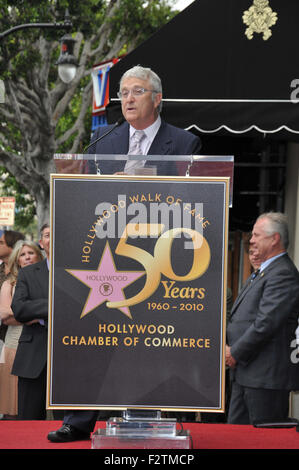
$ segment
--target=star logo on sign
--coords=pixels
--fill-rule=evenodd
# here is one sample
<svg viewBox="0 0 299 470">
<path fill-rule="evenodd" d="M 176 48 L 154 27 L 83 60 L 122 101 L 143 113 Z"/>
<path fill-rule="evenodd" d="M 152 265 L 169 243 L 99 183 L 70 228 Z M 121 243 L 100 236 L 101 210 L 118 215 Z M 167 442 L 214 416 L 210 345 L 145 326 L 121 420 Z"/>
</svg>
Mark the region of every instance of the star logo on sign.
<svg viewBox="0 0 299 470">
<path fill-rule="evenodd" d="M 126 299 L 125 295 L 123 291 L 129 285 L 145 274 L 145 271 L 118 271 L 115 266 L 109 243 L 107 241 L 100 261 L 97 270 L 74 270 L 66 269 L 66 271 L 88 287 L 90 290 L 81 314 L 80 318 L 82 318 L 99 306 L 107 301 L 111 302 L 118 301 L 118 302 Z M 129 307 L 117 307 L 120 311 L 130 318 L 132 318 Z"/>
</svg>

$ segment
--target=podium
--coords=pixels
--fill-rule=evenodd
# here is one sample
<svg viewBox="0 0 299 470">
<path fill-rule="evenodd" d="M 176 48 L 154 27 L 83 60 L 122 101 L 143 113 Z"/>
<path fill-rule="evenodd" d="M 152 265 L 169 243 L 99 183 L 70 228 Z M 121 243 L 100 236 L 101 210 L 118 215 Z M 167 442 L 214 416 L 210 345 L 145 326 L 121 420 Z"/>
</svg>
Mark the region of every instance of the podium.
<svg viewBox="0 0 299 470">
<path fill-rule="evenodd" d="M 139 168 L 132 174 L 142 176 L 152 176 L 157 174 L 156 162 L 170 162 L 176 170 L 172 171 L 172 175 L 185 176 L 218 177 L 226 177 L 230 178 L 229 189 L 229 207 L 232 207 L 233 197 L 234 156 L 227 156 L 183 155 L 146 155 L 146 164 L 143 168 Z M 98 162 L 120 162 L 124 165 L 129 160 L 144 161 L 145 155 L 111 155 L 107 154 L 103 155 L 91 154 L 54 154 L 54 161 L 57 173 L 68 174 L 86 174 L 93 173 L 102 174 L 100 167 Z"/>
<path fill-rule="evenodd" d="M 176 419 L 171 419 L 163 418 L 160 411 L 146 412 L 142 412 L 134 410 L 128 410 L 123 413 L 123 418 L 110 418 L 106 424 L 106 429 L 98 429 L 92 436 L 92 449 L 120 449 L 124 448 L 137 449 L 192 449 L 192 440 L 189 430 L 177 429 Z"/>
<path fill-rule="evenodd" d="M 52 233 L 49 308 L 48 386 L 47 409 L 103 410 L 112 412 L 105 429 L 96 431 L 92 437 L 92 448 L 190 449 L 192 440 L 188 430 L 180 429 L 175 415 L 184 412 L 224 412 L 225 366 L 226 272 L 227 267 L 228 209 L 232 202 L 233 157 L 183 156 L 146 156 L 146 164 L 135 174 L 126 175 L 102 174 L 103 161 L 123 168 L 126 160 L 144 160 L 144 156 L 56 154 L 54 158 L 57 173 L 50 176 Z M 160 175 L 161 160 L 173 165 L 172 176 Z M 112 416 L 116 411 L 123 413 L 121 417 Z"/>
</svg>

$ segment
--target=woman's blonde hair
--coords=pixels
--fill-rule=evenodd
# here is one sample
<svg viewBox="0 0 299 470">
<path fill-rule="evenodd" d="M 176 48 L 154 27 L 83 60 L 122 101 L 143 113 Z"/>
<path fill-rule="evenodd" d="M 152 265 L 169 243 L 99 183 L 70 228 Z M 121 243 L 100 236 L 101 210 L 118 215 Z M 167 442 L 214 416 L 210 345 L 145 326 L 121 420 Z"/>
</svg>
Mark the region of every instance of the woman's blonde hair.
<svg viewBox="0 0 299 470">
<path fill-rule="evenodd" d="M 18 262 L 21 251 L 24 246 L 27 246 L 33 249 L 37 255 L 39 259 L 39 261 L 43 261 L 43 256 L 41 251 L 35 242 L 26 240 L 19 240 L 15 244 L 8 261 L 8 268 L 9 272 L 8 279 L 12 284 L 15 284 L 18 274 L 20 267 Z"/>
</svg>

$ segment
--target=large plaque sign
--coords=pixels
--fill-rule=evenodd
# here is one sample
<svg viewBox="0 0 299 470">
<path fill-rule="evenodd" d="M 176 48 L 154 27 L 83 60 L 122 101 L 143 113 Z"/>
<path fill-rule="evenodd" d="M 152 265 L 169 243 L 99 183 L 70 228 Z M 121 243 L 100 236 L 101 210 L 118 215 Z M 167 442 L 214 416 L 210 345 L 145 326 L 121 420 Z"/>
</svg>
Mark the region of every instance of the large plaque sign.
<svg viewBox="0 0 299 470">
<path fill-rule="evenodd" d="M 226 282 L 229 186 L 229 178 L 68 175 L 51 175 L 51 224 L 52 230 L 49 307 L 48 393 L 47 408 L 80 409 L 144 409 L 206 411 L 223 411 L 224 407 Z"/>
</svg>

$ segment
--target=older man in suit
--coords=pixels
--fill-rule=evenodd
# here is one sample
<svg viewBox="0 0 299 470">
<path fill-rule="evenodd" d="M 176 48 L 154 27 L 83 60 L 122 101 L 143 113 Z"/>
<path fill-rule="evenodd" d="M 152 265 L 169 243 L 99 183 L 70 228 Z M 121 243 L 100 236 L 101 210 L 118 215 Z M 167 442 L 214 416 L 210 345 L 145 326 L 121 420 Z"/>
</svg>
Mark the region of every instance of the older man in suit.
<svg viewBox="0 0 299 470">
<path fill-rule="evenodd" d="M 198 137 L 189 132 L 166 123 L 160 116 L 162 105 L 162 87 L 160 79 L 152 69 L 136 66 L 126 72 L 120 80 L 120 90 L 118 94 L 121 100 L 122 111 L 125 122 L 117 126 L 99 127 L 93 136 L 89 149 L 89 153 L 123 155 L 135 153 L 141 155 L 195 155 L 200 153 L 201 142 Z M 163 157 L 158 161 L 141 160 L 131 162 L 102 160 L 97 161 L 98 170 L 104 174 L 134 174 L 137 169 L 144 167 L 157 167 L 157 175 L 165 175 L 169 176 L 177 174 L 177 167 L 173 162 L 163 161 Z M 136 136 L 141 139 L 136 151 Z"/>
<path fill-rule="evenodd" d="M 201 145 L 200 139 L 191 133 L 168 124 L 160 118 L 160 114 L 162 103 L 162 87 L 160 79 L 152 69 L 136 66 L 126 72 L 121 79 L 120 84 L 119 96 L 121 100 L 122 110 L 125 122 L 116 126 L 101 127 L 93 136 L 89 150 L 89 154 L 107 154 L 122 155 L 126 154 L 137 155 L 187 155 L 199 153 Z M 73 410 L 66 413 L 61 428 L 48 434 L 48 439 L 54 442 L 64 442 L 84 439 L 88 439 L 94 427 L 98 414 L 98 412 Z M 172 162 L 163 161 L 163 156 L 160 161 L 150 163 L 145 160 L 138 160 L 118 161 L 100 160 L 96 162 L 99 172 L 105 174 L 138 174 L 138 170 L 145 166 L 156 166 L 158 175 L 177 175 L 176 165 Z"/>
<path fill-rule="evenodd" d="M 288 245 L 288 229 L 285 216 L 280 213 L 267 213 L 260 216 L 254 225 L 250 242 L 261 262 L 259 272 L 254 274 L 244 285 L 233 306 L 227 329 L 228 344 L 226 350 L 226 363 L 231 369 L 232 389 L 228 420 L 232 424 L 253 424 L 265 421 L 282 421 L 288 419 L 289 403 L 289 392 L 299 388 L 299 364 L 291 361 L 291 342 L 295 337 L 299 308 L 299 273 L 286 252 Z"/>
</svg>

